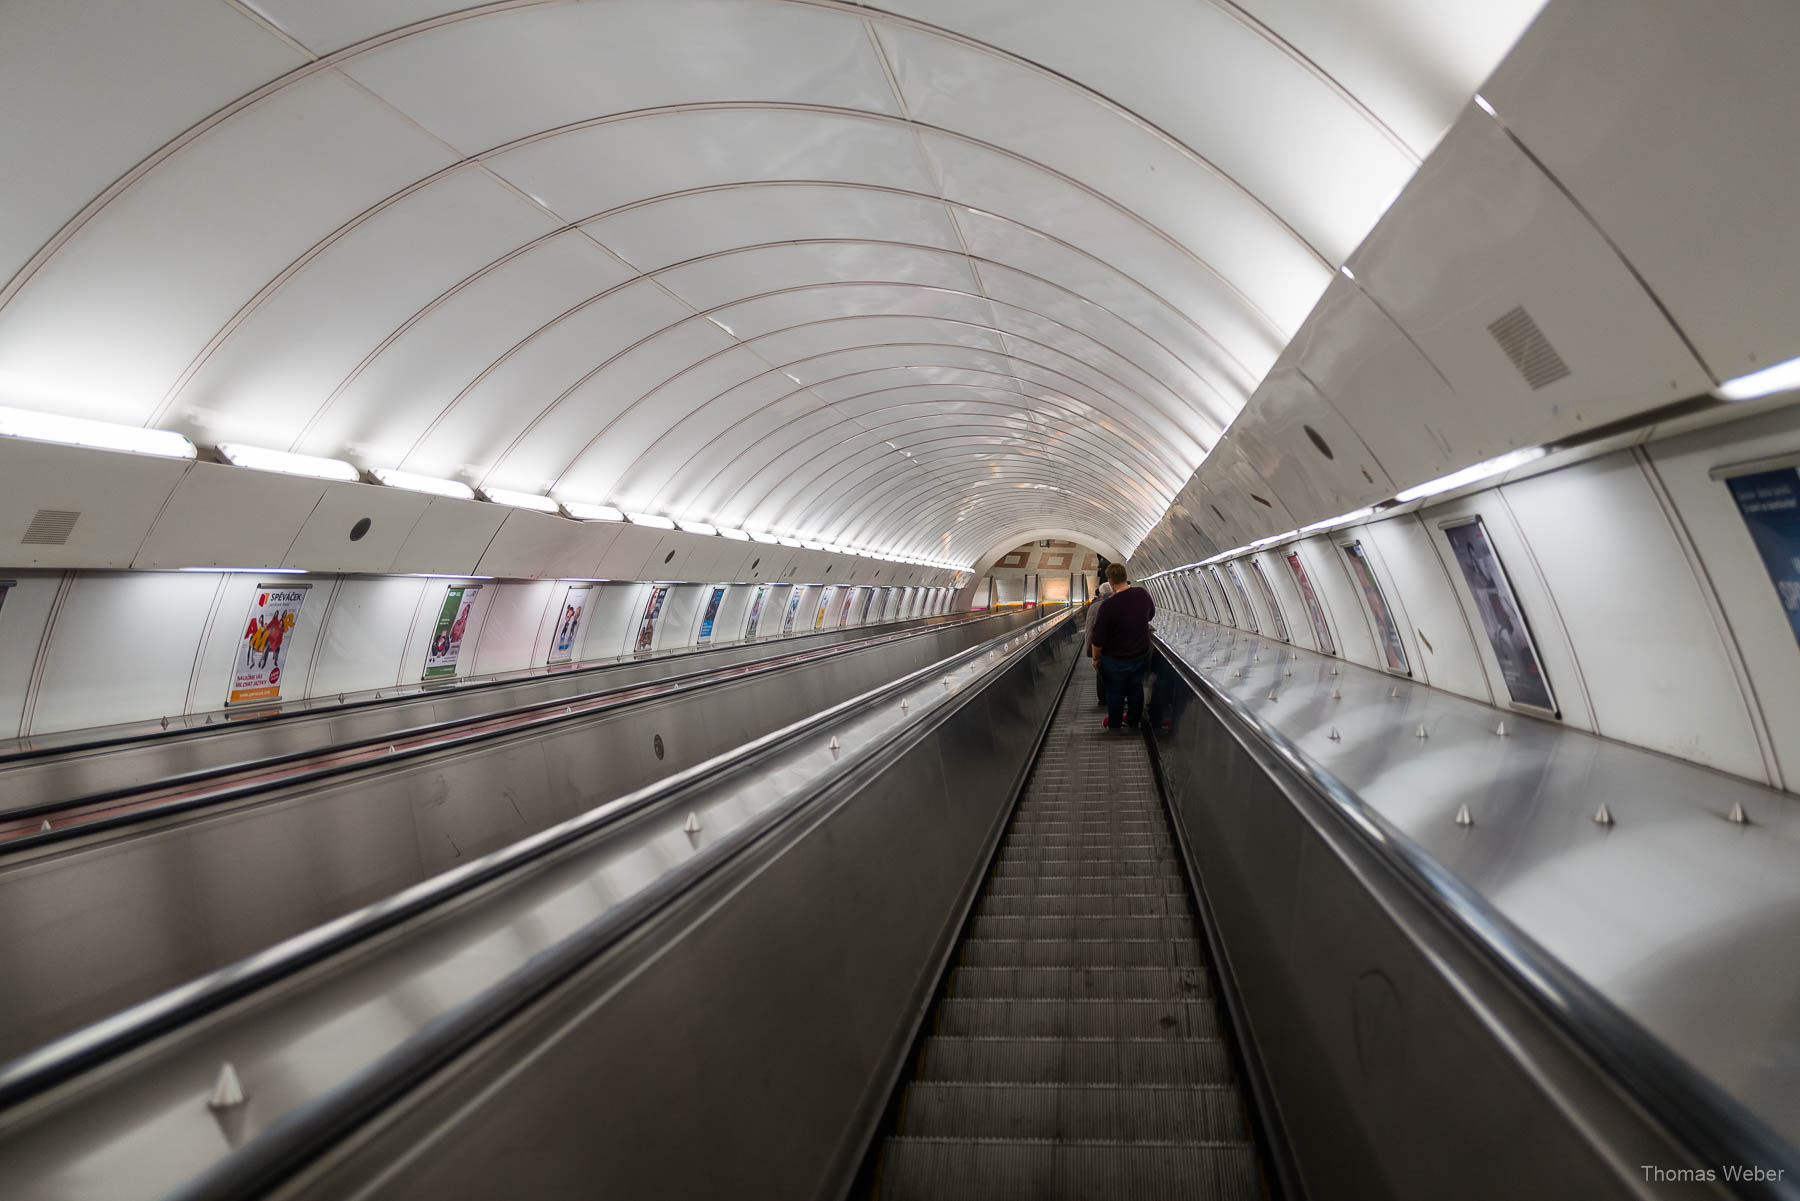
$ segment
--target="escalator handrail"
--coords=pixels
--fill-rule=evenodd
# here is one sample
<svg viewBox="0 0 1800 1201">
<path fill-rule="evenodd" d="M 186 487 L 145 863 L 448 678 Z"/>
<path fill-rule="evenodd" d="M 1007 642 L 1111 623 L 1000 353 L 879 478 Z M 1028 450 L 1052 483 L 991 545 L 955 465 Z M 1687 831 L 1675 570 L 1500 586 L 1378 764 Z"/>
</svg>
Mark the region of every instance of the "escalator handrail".
<svg viewBox="0 0 1800 1201">
<path fill-rule="evenodd" d="M 504 876 L 514 875 L 556 851 L 601 833 L 625 819 L 674 802 L 691 789 L 715 780 L 722 773 L 740 771 L 802 740 L 815 737 L 824 726 L 869 709 L 935 675 L 950 673 L 1010 638 L 1016 645 L 1042 635 L 1069 614 L 1055 613 L 944 658 L 474 860 L 409 887 L 392 896 L 294 936 L 234 963 L 132 1006 L 0 1066 L 0 1112 L 10 1109 L 78 1074 L 192 1022 L 228 1004 Z"/>
<path fill-rule="evenodd" d="M 1686 1146 L 1699 1163 L 1759 1165 L 1784 1172 L 1777 1182 L 1738 1182 L 1739 1195 L 1791 1199 L 1800 1197 L 1800 1153 L 1751 1110 L 1683 1060 L 1501 913 L 1491 902 L 1389 822 L 1355 792 L 1280 731 L 1193 666 L 1158 635 L 1152 635 L 1157 651 L 1215 712 L 1229 716 L 1254 756 L 1258 742 L 1267 753 L 1255 756 L 1291 797 L 1297 793 L 1315 802 L 1313 809 L 1353 836 L 1391 876 L 1426 904 L 1428 910 L 1481 956 L 1510 985 L 1525 996 L 1610 1079 L 1614 1086 L 1650 1114 L 1671 1138 Z"/>
<path fill-rule="evenodd" d="M 383 765 L 592 717 L 631 705 L 659 700 L 968 625 L 989 619 L 985 617 L 955 623 L 921 626 L 707 670 L 689 672 L 399 728 L 341 742 L 198 769 L 145 784 L 136 784 L 0 811 L 0 822 L 26 821 L 174 787 L 179 787 L 388 744 L 393 752 L 379 761 Z M 316 782 L 373 766 L 369 760 L 329 765 L 273 780 L 254 780 L 142 809 L 0 841 L 0 855 L 7 855 L 303 783 Z M 457 729 L 515 719 L 510 725 L 453 736 Z M 579 712 L 566 712 L 576 705 L 586 706 Z"/>
</svg>

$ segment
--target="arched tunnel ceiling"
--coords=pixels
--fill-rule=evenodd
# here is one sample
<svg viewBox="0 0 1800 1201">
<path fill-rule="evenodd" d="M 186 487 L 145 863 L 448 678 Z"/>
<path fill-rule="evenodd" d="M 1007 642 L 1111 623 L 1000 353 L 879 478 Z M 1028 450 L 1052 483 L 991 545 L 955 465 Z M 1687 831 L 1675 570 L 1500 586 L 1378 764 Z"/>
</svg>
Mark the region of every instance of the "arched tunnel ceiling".
<svg viewBox="0 0 1800 1201">
<path fill-rule="evenodd" d="M 0 281 L 0 403 L 181 430 L 203 444 L 235 441 L 959 563 L 1039 528 L 1070 529 L 1129 551 L 1151 529 L 1262 378 L 1342 262 L 1538 8 L 1538 0 L 896 0 L 885 10 L 824 0 L 621 0 L 457 6 L 437 0 L 19 0 L 0 8 Z"/>
</svg>

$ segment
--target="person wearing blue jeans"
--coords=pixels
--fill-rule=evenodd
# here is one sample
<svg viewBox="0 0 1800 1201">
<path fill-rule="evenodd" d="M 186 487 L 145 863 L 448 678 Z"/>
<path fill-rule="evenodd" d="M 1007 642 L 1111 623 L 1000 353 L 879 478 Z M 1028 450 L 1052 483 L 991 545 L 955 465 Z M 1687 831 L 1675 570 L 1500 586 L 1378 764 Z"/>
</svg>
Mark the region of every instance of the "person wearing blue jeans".
<svg viewBox="0 0 1800 1201">
<path fill-rule="evenodd" d="M 1153 600 L 1145 589 L 1131 585 L 1124 564 L 1113 563 L 1108 565 L 1107 576 L 1114 594 L 1102 602 L 1094 618 L 1090 639 L 1095 666 L 1106 681 L 1107 716 L 1102 725 L 1118 734 L 1141 723 L 1143 705 L 1143 680 L 1150 656 L 1150 622 L 1156 613 Z"/>
</svg>

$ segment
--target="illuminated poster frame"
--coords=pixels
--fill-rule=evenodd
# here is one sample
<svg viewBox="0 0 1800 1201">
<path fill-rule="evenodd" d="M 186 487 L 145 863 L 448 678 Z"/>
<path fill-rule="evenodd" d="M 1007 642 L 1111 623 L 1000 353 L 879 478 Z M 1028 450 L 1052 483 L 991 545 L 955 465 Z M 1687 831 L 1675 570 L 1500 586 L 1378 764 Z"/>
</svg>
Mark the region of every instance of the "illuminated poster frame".
<svg viewBox="0 0 1800 1201">
<path fill-rule="evenodd" d="M 648 599 L 635 641 L 633 654 L 644 654 L 650 652 L 653 646 L 655 626 L 670 590 L 669 585 L 655 585 Z"/>
<path fill-rule="evenodd" d="M 1725 482 L 1773 588 L 1776 599 L 1796 640 L 1800 642 L 1800 456 L 1790 455 L 1719 468 L 1710 471 L 1711 478 Z"/>
<path fill-rule="evenodd" d="M 1239 625 L 1235 610 L 1232 606 L 1227 588 L 1224 582 L 1224 578 L 1217 565 L 1209 568 L 1213 584 L 1217 587 L 1217 599 L 1221 602 L 1221 611 L 1226 617 L 1227 623 L 1235 627 Z"/>
<path fill-rule="evenodd" d="M 565 592 L 555 633 L 546 664 L 568 663 L 572 660 L 581 625 L 592 586 L 588 584 L 569 585 Z"/>
<path fill-rule="evenodd" d="M 1236 562 L 1228 562 L 1225 566 L 1240 603 L 1245 613 L 1246 627 L 1250 632 L 1260 634 L 1260 626 Z"/>
<path fill-rule="evenodd" d="M 422 677 L 428 680 L 455 676 L 465 633 L 482 586 L 478 584 L 460 584 L 447 586 L 427 651 Z"/>
<path fill-rule="evenodd" d="M 1216 624 L 1225 624 L 1203 569 L 1195 569 L 1191 574 L 1197 583 L 1200 592 L 1203 597 L 1209 619 Z"/>
<path fill-rule="evenodd" d="M 878 590 L 874 588 L 867 588 L 860 615 L 858 619 L 858 625 L 867 624 L 869 612 L 875 599 L 878 594 Z"/>
<path fill-rule="evenodd" d="M 813 614 L 812 627 L 815 631 L 822 628 L 826 620 L 828 610 L 836 595 L 836 586 L 828 586 L 822 589 L 817 608 Z"/>
<path fill-rule="evenodd" d="M 784 616 L 781 631 L 784 636 L 791 634 L 794 628 L 797 611 L 805 592 L 805 587 L 801 585 L 792 585 L 790 595 Z"/>
<path fill-rule="evenodd" d="M 748 640 L 756 638 L 757 627 L 762 611 L 764 602 L 771 589 L 770 585 L 758 585 L 749 612 L 744 635 L 744 639 Z"/>
<path fill-rule="evenodd" d="M 1277 636 L 1284 642 L 1292 642 L 1284 614 L 1259 559 L 1251 558 L 1250 563 L 1263 597 L 1273 619 Z"/>
<path fill-rule="evenodd" d="M 1513 707 L 1558 716 L 1558 709 L 1530 627 L 1481 517 L 1473 516 L 1439 523 L 1475 604 L 1476 611 L 1499 666 Z"/>
<path fill-rule="evenodd" d="M 705 645 L 711 642 L 718 613 L 726 592 L 725 586 L 715 586 L 710 593 L 708 602 L 704 610 L 695 645 Z"/>
<path fill-rule="evenodd" d="M 239 640 L 234 656 L 226 706 L 258 701 L 277 701 L 281 695 L 284 671 L 300 613 L 312 587 L 312 583 L 257 583 L 251 595 L 246 630 Z"/>
<path fill-rule="evenodd" d="M 1286 552 L 1285 558 L 1314 630 L 1319 649 L 1325 654 L 1335 654 L 1335 646 L 1321 605 L 1297 550 Z"/>
<path fill-rule="evenodd" d="M 1350 568 L 1350 573 L 1359 590 L 1389 671 L 1410 676 L 1412 672 L 1398 628 L 1367 554 L 1360 541 L 1353 541 L 1339 545 Z"/>
</svg>

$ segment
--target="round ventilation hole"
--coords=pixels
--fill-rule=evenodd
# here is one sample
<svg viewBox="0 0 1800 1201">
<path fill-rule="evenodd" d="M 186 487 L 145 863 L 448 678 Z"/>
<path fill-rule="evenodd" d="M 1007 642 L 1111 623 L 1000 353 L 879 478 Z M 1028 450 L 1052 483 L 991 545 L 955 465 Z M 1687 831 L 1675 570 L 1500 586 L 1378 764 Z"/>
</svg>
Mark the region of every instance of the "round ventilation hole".
<svg viewBox="0 0 1800 1201">
<path fill-rule="evenodd" d="M 676 553 L 673 549 L 665 557 L 663 561 L 665 565 L 672 561 Z"/>
<path fill-rule="evenodd" d="M 355 522 L 349 533 L 349 539 L 353 542 L 359 541 L 367 535 L 372 527 L 372 519 L 365 517 Z"/>
<path fill-rule="evenodd" d="M 661 760 L 665 758 L 665 745 L 661 734 L 656 734 L 653 739 L 653 750 L 657 759 Z"/>
<path fill-rule="evenodd" d="M 1335 458 L 1334 454 L 1326 440 L 1311 425 L 1303 425 L 1303 431 L 1322 455 L 1329 460 Z"/>
</svg>

